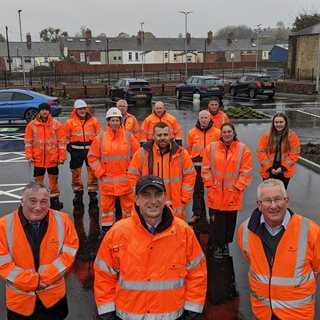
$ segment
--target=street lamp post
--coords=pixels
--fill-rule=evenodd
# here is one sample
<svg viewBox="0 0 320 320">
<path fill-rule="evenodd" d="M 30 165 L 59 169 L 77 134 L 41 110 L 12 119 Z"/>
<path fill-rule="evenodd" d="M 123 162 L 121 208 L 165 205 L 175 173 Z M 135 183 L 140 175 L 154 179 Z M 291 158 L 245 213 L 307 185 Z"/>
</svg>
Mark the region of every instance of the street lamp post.
<svg viewBox="0 0 320 320">
<path fill-rule="evenodd" d="M 185 76 L 187 80 L 188 75 L 187 56 L 188 49 L 187 36 L 187 18 L 188 14 L 190 14 L 194 12 L 192 11 L 179 11 L 179 13 L 181 13 L 185 15 Z"/>
<path fill-rule="evenodd" d="M 140 33 L 141 41 L 141 69 L 142 79 L 144 76 L 144 39 L 143 28 L 144 22 L 142 22 L 140 23 L 141 27 L 140 29 L 141 35 Z"/>
<path fill-rule="evenodd" d="M 257 71 L 258 68 L 258 63 L 259 47 L 259 31 L 261 24 L 258 24 L 257 27 L 257 37 L 256 41 L 257 39 L 256 44 L 256 63 L 255 67 Z"/>
<path fill-rule="evenodd" d="M 320 68 L 320 33 L 319 31 L 318 40 L 318 56 L 317 69 L 316 86 L 316 93 L 320 94 L 319 93 L 319 84 L 320 78 L 319 80 Z"/>
<path fill-rule="evenodd" d="M 23 82 L 24 86 L 26 86 L 25 69 L 24 59 L 22 43 L 22 35 L 21 18 L 21 14 L 22 10 L 20 10 L 22 9 L 18 10 L 19 21 L 20 37 L 21 53 L 22 66 L 23 72 Z"/>
</svg>

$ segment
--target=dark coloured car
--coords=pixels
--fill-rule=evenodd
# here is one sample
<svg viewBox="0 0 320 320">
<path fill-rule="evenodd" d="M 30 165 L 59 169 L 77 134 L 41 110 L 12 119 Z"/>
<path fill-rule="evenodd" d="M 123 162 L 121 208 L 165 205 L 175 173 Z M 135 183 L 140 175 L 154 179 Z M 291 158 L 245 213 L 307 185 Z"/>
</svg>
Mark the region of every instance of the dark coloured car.
<svg viewBox="0 0 320 320">
<path fill-rule="evenodd" d="M 59 98 L 49 96 L 29 90 L 17 89 L 6 89 L 4 90 L 0 90 L 0 120 L 5 120 L 9 121 L 14 120 L 24 120 L 29 122 L 35 118 L 38 112 L 38 106 L 42 103 L 48 103 L 51 108 L 51 116 L 57 116 L 61 113 L 62 109 Z"/>
<path fill-rule="evenodd" d="M 235 96 L 239 94 L 247 94 L 250 98 L 254 98 L 258 95 L 266 95 L 271 99 L 275 94 L 276 88 L 275 83 L 269 76 L 263 75 L 247 75 L 242 77 L 238 80 L 231 83 L 229 89 L 231 96 Z"/>
<path fill-rule="evenodd" d="M 152 90 L 147 80 L 141 79 L 128 78 L 124 78 L 119 80 L 111 87 L 110 92 L 110 96 L 113 101 L 117 98 L 121 99 L 125 99 L 129 103 L 140 101 L 145 101 L 150 104 L 152 99 Z"/>
<path fill-rule="evenodd" d="M 180 99 L 182 96 L 191 97 L 195 94 L 199 94 L 201 99 L 207 97 L 217 96 L 222 100 L 225 92 L 224 85 L 222 81 L 218 77 L 212 76 L 190 76 L 185 82 L 180 84 L 176 86 L 175 93 L 177 99 Z"/>
</svg>

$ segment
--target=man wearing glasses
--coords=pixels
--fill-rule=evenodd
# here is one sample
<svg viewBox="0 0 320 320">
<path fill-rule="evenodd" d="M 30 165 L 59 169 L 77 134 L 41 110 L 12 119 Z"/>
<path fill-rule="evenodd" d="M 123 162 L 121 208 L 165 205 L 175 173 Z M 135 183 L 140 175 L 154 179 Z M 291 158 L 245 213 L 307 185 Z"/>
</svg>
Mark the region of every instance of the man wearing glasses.
<svg viewBox="0 0 320 320">
<path fill-rule="evenodd" d="M 269 179 L 262 182 L 257 189 L 257 208 L 248 219 L 241 224 L 238 233 L 238 239 L 239 245 L 245 258 L 250 264 L 248 276 L 252 292 L 250 298 L 253 312 L 255 319 L 290 319 L 309 320 L 314 319 L 314 308 L 316 285 L 316 281 L 320 276 L 320 228 L 316 223 L 292 211 L 288 207 L 289 199 L 282 181 L 275 179 Z"/>
</svg>

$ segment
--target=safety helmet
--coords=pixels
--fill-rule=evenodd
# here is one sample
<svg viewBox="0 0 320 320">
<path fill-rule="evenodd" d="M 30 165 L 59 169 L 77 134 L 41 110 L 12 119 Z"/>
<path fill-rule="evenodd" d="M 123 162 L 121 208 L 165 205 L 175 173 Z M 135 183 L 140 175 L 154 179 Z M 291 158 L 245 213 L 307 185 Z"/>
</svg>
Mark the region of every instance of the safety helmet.
<svg viewBox="0 0 320 320">
<path fill-rule="evenodd" d="M 74 108 L 76 109 L 83 108 L 87 107 L 87 105 L 85 101 L 81 99 L 79 99 L 75 101 L 74 104 Z"/>
<path fill-rule="evenodd" d="M 106 119 L 113 117 L 118 117 L 122 118 L 122 116 L 121 112 L 118 108 L 114 107 L 112 107 L 107 111 L 106 115 Z"/>
</svg>

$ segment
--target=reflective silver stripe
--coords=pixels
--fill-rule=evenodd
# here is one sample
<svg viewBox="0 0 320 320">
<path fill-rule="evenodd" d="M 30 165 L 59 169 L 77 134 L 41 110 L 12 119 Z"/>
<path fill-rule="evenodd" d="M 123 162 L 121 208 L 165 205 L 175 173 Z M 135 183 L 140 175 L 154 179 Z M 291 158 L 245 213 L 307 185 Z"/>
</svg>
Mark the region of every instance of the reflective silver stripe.
<svg viewBox="0 0 320 320">
<path fill-rule="evenodd" d="M 185 206 L 181 207 L 175 207 L 173 210 L 173 211 L 175 214 L 181 212 L 183 212 L 185 210 Z"/>
<path fill-rule="evenodd" d="M 233 173 L 225 173 L 224 176 L 226 178 L 230 178 L 237 177 L 238 176 L 237 172 Z"/>
<path fill-rule="evenodd" d="M 183 169 L 183 174 L 187 174 L 193 171 L 194 171 L 194 166 L 192 166 L 188 168 L 184 170 Z M 182 169 L 182 166 L 181 167 Z"/>
<path fill-rule="evenodd" d="M 115 311 L 115 304 L 114 302 L 111 302 L 107 303 L 100 305 L 97 306 L 98 312 L 99 315 L 110 312 Z"/>
<path fill-rule="evenodd" d="M 112 226 L 113 225 L 113 221 L 111 222 L 102 222 L 102 224 L 100 225 L 105 226 Z"/>
<path fill-rule="evenodd" d="M 49 290 L 51 289 L 58 286 L 63 280 L 64 279 L 59 279 L 58 281 L 53 284 L 48 286 L 43 289 L 39 290 L 35 290 L 38 291 L 36 292 Z"/>
<path fill-rule="evenodd" d="M 117 275 L 119 272 L 120 271 L 116 268 L 112 268 L 107 265 L 106 262 L 98 258 L 98 255 L 95 260 L 95 262 L 98 268 L 103 271 L 107 272 L 113 275 Z"/>
<path fill-rule="evenodd" d="M 92 152 L 91 150 L 89 153 L 88 151 L 88 156 L 90 156 L 94 157 L 98 159 L 100 159 L 99 156 L 93 153 Z"/>
<path fill-rule="evenodd" d="M 141 162 L 142 164 L 141 169 L 141 173 L 144 172 L 145 163 L 146 153 L 145 149 L 143 148 L 139 149 L 141 150 Z"/>
<path fill-rule="evenodd" d="M 268 150 L 265 148 L 258 148 L 257 147 L 256 152 L 265 152 Z"/>
<path fill-rule="evenodd" d="M 80 132 L 74 133 L 76 132 L 71 132 L 70 136 L 77 136 L 90 135 L 94 135 L 97 133 L 93 131 L 83 131 L 85 132 Z"/>
<path fill-rule="evenodd" d="M 187 310 L 199 313 L 202 313 L 204 306 L 203 304 L 199 304 L 194 302 L 186 301 L 185 301 L 184 305 L 184 309 Z"/>
<path fill-rule="evenodd" d="M 58 144 L 53 144 L 55 145 L 46 146 L 46 149 L 49 150 L 56 148 L 58 148 Z"/>
<path fill-rule="evenodd" d="M 273 161 L 273 160 L 269 158 L 270 159 L 268 159 L 261 163 L 261 166 L 265 166 L 269 163 Z"/>
<path fill-rule="evenodd" d="M 197 167 L 202 165 L 202 162 L 193 162 L 193 164 L 196 168 Z"/>
<path fill-rule="evenodd" d="M 71 247 L 66 245 L 63 245 L 62 251 L 68 253 L 73 256 L 75 256 L 77 252 L 77 249 Z"/>
<path fill-rule="evenodd" d="M 6 285 L 7 287 L 16 292 L 22 294 L 34 296 L 36 293 L 33 291 L 23 291 L 18 289 L 10 283 L 7 282 Z"/>
<path fill-rule="evenodd" d="M 13 227 L 14 211 L 6 216 L 6 236 L 9 250 L 12 256 L 13 252 L 13 243 L 14 225 Z"/>
<path fill-rule="evenodd" d="M 23 270 L 22 268 L 15 266 L 10 272 L 7 277 L 6 280 L 11 282 L 13 283 L 15 279 L 19 273 L 19 272 Z"/>
<path fill-rule="evenodd" d="M 295 308 L 302 307 L 314 301 L 315 297 L 315 295 L 313 294 L 301 299 L 291 300 L 270 300 L 270 302 L 269 303 L 269 299 L 259 296 L 256 292 L 252 292 L 252 296 L 255 298 L 260 302 L 268 306 L 269 308 L 271 302 L 272 309 L 273 308 L 286 308 L 290 309 Z"/>
<path fill-rule="evenodd" d="M 178 177 L 168 178 L 163 178 L 164 183 L 171 183 L 178 182 L 182 180 L 182 176 L 176 176 Z"/>
<path fill-rule="evenodd" d="M 118 160 L 127 160 L 129 159 L 130 161 L 130 155 L 122 155 L 120 156 L 101 156 L 101 160 L 109 161 Z"/>
<path fill-rule="evenodd" d="M 0 256 L 0 265 L 3 264 L 7 263 L 12 262 L 12 258 L 10 253 L 8 253 L 8 254 Z"/>
<path fill-rule="evenodd" d="M 80 149 L 81 150 L 88 149 L 91 147 L 89 145 L 85 146 L 72 145 L 70 146 L 74 149 Z"/>
<path fill-rule="evenodd" d="M 199 256 L 195 259 L 186 263 L 186 269 L 189 270 L 194 268 L 199 265 L 200 261 L 205 257 L 203 252 L 201 252 Z"/>
<path fill-rule="evenodd" d="M 301 149 L 299 148 L 292 148 L 291 146 L 290 151 L 292 152 L 296 152 L 300 153 Z"/>
<path fill-rule="evenodd" d="M 174 280 L 152 281 L 128 281 L 124 280 L 120 275 L 118 280 L 120 288 L 129 290 L 138 291 L 143 291 L 164 290 L 170 290 L 182 287 L 184 286 L 185 279 L 181 278 Z"/>
<path fill-rule="evenodd" d="M 128 178 L 99 178 L 99 181 L 102 182 L 128 182 Z"/>
<path fill-rule="evenodd" d="M 235 176 L 239 176 L 240 168 L 242 160 L 243 153 L 245 145 L 242 143 L 240 143 L 240 145 L 238 157 L 237 168 L 235 174 Z"/>
<path fill-rule="evenodd" d="M 201 170 L 202 173 L 204 171 L 210 169 L 210 166 L 203 166 Z"/>
<path fill-rule="evenodd" d="M 230 187 L 234 185 L 235 183 L 235 181 L 231 182 L 225 182 L 222 184 L 226 187 Z"/>
<path fill-rule="evenodd" d="M 214 174 L 218 175 L 217 172 L 214 167 L 214 156 L 217 144 L 217 142 L 212 142 L 214 143 L 211 143 L 210 161 L 210 165 L 212 174 Z"/>
<path fill-rule="evenodd" d="M 58 244 L 59 242 L 58 250 L 57 254 L 59 255 L 62 251 L 64 239 L 64 226 L 61 215 L 59 211 L 53 210 L 55 220 L 56 224 L 57 233 L 58 237 Z"/>
<path fill-rule="evenodd" d="M 184 309 L 182 308 L 178 310 L 173 312 L 163 313 L 158 313 L 154 314 L 150 313 L 144 314 L 135 314 L 126 312 L 122 310 L 117 309 L 116 312 L 117 316 L 121 318 L 121 319 L 130 320 L 173 320 L 177 319 L 183 315 Z"/>
<path fill-rule="evenodd" d="M 100 160 L 97 160 L 93 162 L 90 167 L 91 167 L 92 170 L 97 166 L 100 164 Z"/>
<path fill-rule="evenodd" d="M 113 216 L 114 215 L 114 211 L 110 211 L 105 213 L 103 211 L 101 214 L 102 217 Z"/>
<path fill-rule="evenodd" d="M 205 146 L 199 146 L 193 145 L 192 148 L 193 151 L 204 150 L 205 148 Z"/>
<path fill-rule="evenodd" d="M 65 275 L 63 274 L 65 273 L 67 268 L 66 267 L 60 259 L 61 258 L 56 258 L 58 259 L 55 259 L 53 263 L 61 275 Z"/>
<path fill-rule="evenodd" d="M 125 217 L 130 217 L 131 215 L 131 213 L 130 212 L 122 211 L 122 215 L 127 216 Z"/>
<path fill-rule="evenodd" d="M 243 249 L 248 257 L 249 246 L 248 239 L 248 226 L 250 218 L 249 218 L 245 220 L 242 225 L 243 225 L 242 236 Z"/>
<path fill-rule="evenodd" d="M 126 136 L 128 145 L 128 152 L 127 154 L 130 160 L 132 158 L 131 145 L 131 141 L 130 136 L 131 136 L 130 132 L 126 132 Z"/>
<path fill-rule="evenodd" d="M 284 161 L 288 163 L 289 166 L 293 166 L 294 165 L 294 161 L 293 163 L 286 155 L 284 158 Z"/>
<path fill-rule="evenodd" d="M 140 175 L 142 173 L 140 171 L 134 168 L 130 167 L 129 166 L 128 171 L 129 173 L 138 174 Z"/>
<path fill-rule="evenodd" d="M 38 272 L 42 272 L 46 270 L 48 267 L 48 265 L 46 264 L 42 265 L 40 265 L 38 269 Z"/>
<path fill-rule="evenodd" d="M 192 191 L 193 189 L 193 187 L 188 185 L 183 184 L 182 187 L 182 189 L 189 191 Z"/>
<path fill-rule="evenodd" d="M 172 205 L 172 201 L 170 200 L 166 200 L 166 204 L 168 205 Z"/>
<path fill-rule="evenodd" d="M 211 177 L 211 173 L 208 174 L 204 176 L 203 175 L 203 180 L 209 179 Z"/>
</svg>

